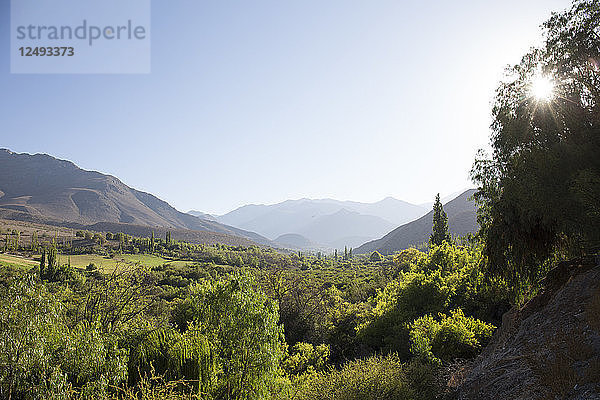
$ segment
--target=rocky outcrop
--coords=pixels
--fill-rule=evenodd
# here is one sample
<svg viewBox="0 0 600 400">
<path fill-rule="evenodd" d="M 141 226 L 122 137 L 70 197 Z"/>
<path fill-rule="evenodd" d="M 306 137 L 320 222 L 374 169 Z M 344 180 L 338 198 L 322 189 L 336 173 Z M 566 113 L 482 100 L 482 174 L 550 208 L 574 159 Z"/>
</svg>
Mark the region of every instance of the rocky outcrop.
<svg viewBox="0 0 600 400">
<path fill-rule="evenodd" d="M 551 399 L 589 400 L 600 399 L 600 267 L 597 256 L 561 263 L 547 274 L 544 284 L 544 290 L 519 309 L 513 308 L 504 315 L 502 325 L 489 345 L 475 361 L 458 386 L 457 395 L 458 399 L 520 399 L 524 400 Z"/>
</svg>

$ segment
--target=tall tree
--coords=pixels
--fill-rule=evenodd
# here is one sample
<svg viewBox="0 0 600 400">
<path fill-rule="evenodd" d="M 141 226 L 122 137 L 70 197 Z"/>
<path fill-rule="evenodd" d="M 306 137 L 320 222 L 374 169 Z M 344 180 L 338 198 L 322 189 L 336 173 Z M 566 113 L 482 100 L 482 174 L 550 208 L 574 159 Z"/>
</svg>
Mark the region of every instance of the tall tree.
<svg viewBox="0 0 600 400">
<path fill-rule="evenodd" d="M 447 216 L 444 210 L 441 202 L 439 192 L 436 196 L 433 208 L 434 215 L 433 216 L 433 224 L 432 233 L 429 241 L 430 245 L 441 245 L 444 241 L 451 242 L 451 237 L 448 229 Z"/>
<path fill-rule="evenodd" d="M 544 271 L 543 264 L 553 252 L 559 251 L 567 256 L 600 250 L 600 130 L 600 6 L 597 0 L 576 0 L 568 11 L 554 14 L 544 25 L 545 40 L 542 46 L 527 53 L 520 63 L 508 70 L 507 79 L 498 87 L 494 106 L 491 140 L 492 155 L 480 154 L 473 167 L 472 177 L 479 187 L 475 197 L 480 206 L 479 220 L 485 245 L 487 273 L 509 278 L 515 286 L 535 282 Z"/>
</svg>

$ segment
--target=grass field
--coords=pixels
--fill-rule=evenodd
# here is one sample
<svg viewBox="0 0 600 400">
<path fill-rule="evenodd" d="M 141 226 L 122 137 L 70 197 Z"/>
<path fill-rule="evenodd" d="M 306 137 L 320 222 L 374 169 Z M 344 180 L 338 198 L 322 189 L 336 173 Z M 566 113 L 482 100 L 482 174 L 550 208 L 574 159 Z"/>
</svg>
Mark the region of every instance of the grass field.
<svg viewBox="0 0 600 400">
<path fill-rule="evenodd" d="M 39 262 L 34 260 L 16 256 L 4 254 L 0 254 L 0 265 L 9 267 L 14 268 L 23 268 L 28 269 L 39 265 Z"/>
<path fill-rule="evenodd" d="M 165 264 L 180 266 L 184 266 L 191 263 L 190 261 L 174 261 L 151 255 L 119 255 L 112 258 L 91 254 L 84 255 L 70 255 L 71 266 L 80 268 L 84 268 L 93 263 L 99 270 L 106 272 L 111 272 L 118 266 L 130 266 L 139 264 L 144 266 L 153 267 Z M 4 254 L 0 254 L 0 265 L 15 268 L 23 268 L 28 269 L 39 265 L 39 261 L 17 256 Z M 59 260 L 61 264 L 67 263 L 69 255 L 60 255 Z"/>
<path fill-rule="evenodd" d="M 98 255 L 89 254 L 85 255 L 71 255 L 71 265 L 74 267 L 84 268 L 93 263 L 97 268 L 106 272 L 112 271 L 115 267 L 120 266 L 134 265 L 138 264 L 144 266 L 153 267 L 165 264 L 174 265 L 179 265 L 184 266 L 191 263 L 190 261 L 178 261 L 168 260 L 157 256 L 141 254 L 139 255 L 118 255 L 111 258 Z M 60 258 L 61 263 L 66 263 L 69 256 L 61 255 Z"/>
</svg>

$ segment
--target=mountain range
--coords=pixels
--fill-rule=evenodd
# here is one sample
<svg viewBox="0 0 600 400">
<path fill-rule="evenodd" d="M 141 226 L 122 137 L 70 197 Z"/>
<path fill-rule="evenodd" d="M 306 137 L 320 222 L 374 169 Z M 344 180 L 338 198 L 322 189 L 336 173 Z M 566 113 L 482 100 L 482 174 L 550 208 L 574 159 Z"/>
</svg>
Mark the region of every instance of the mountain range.
<svg viewBox="0 0 600 400">
<path fill-rule="evenodd" d="M 355 253 L 366 253 L 376 250 L 386 254 L 428 241 L 432 223 L 432 213 L 423 205 L 416 205 L 389 197 L 375 203 L 364 203 L 327 199 L 313 200 L 309 199 L 291 200 L 272 205 L 246 205 L 219 217 L 196 211 L 182 213 L 154 195 L 131 188 L 113 176 L 81 169 L 74 163 L 43 154 L 19 154 L 0 148 L 0 214 L 0 218 L 15 219 L 94 230 L 121 232 L 143 236 L 171 230 L 176 238 L 193 242 L 244 245 L 260 244 L 266 246 L 305 250 L 329 250 L 346 246 L 356 248 Z M 453 235 L 462 235 L 476 230 L 475 204 L 470 199 L 474 191 L 470 189 L 444 205 Z"/>
<path fill-rule="evenodd" d="M 385 234 L 401 224 L 415 219 L 425 214 L 429 209 L 389 197 L 376 203 L 365 203 L 327 199 L 310 199 L 288 200 L 274 205 L 246 205 L 224 215 L 215 217 L 218 222 L 255 232 L 274 240 L 283 235 L 292 234 L 305 238 L 300 242 L 309 243 L 318 246 L 332 248 L 354 247 Z"/>
<path fill-rule="evenodd" d="M 18 154 L 6 149 L 0 149 L 0 194 L 0 218 L 18 219 L 67 224 L 91 225 L 99 223 L 112 224 L 122 231 L 127 227 L 151 227 L 208 232 L 212 232 L 232 243 L 228 236 L 247 239 L 244 243 L 254 243 L 272 246 L 277 246 L 273 242 L 258 234 L 222 224 L 213 220 L 204 219 L 178 211 L 167 203 L 151 194 L 136 190 L 126 185 L 115 177 L 97 172 L 83 170 L 70 161 L 61 160 L 44 154 Z"/>
</svg>

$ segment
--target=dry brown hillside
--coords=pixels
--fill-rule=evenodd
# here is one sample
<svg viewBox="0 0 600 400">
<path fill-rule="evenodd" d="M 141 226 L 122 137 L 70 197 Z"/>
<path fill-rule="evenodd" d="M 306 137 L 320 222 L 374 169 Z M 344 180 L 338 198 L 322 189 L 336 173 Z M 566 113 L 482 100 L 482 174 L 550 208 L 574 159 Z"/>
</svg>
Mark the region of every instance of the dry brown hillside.
<svg viewBox="0 0 600 400">
<path fill-rule="evenodd" d="M 600 266 L 597 256 L 574 261 L 561 263 L 547 275 L 544 283 L 545 289 L 520 309 L 513 308 L 503 316 L 502 326 L 496 333 L 492 342 L 477 359 L 459 387 L 458 399 L 517 399 L 521 400 L 554 399 L 564 399 L 583 400 L 600 399 Z"/>
</svg>

